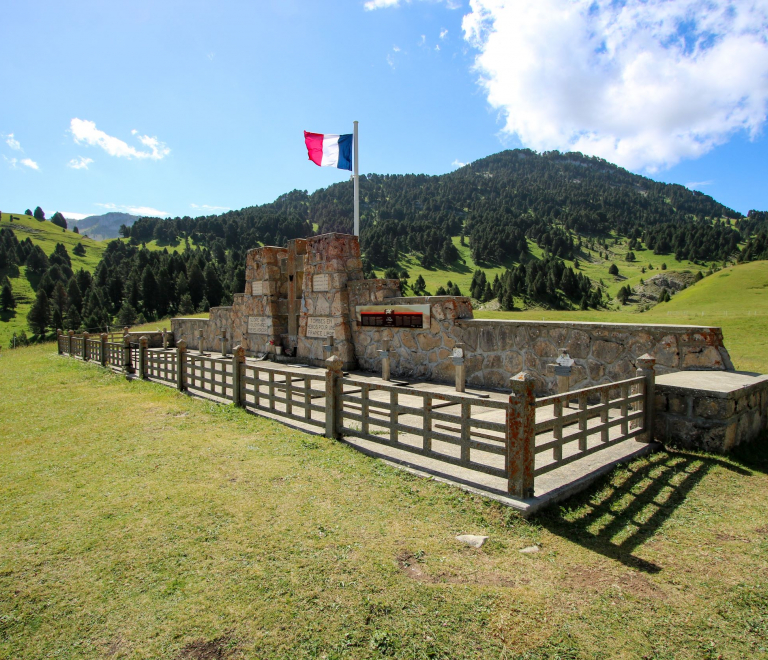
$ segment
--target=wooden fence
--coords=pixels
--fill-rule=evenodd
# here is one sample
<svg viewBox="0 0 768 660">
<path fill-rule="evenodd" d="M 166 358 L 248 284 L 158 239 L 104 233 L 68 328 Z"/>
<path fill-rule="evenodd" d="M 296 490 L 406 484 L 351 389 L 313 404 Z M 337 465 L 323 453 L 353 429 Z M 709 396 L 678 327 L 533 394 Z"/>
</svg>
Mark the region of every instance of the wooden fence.
<svg viewBox="0 0 768 660">
<path fill-rule="evenodd" d="M 653 425 L 654 359 L 648 356 L 638 359 L 637 376 L 626 380 L 536 399 L 533 377 L 523 372 L 510 380 L 512 392 L 504 401 L 461 393 L 451 394 L 347 377 L 341 373 L 342 360 L 335 356 L 326 361 L 327 369 L 281 368 L 245 362 L 244 349 L 236 346 L 231 357 L 189 353 L 183 340 L 173 349 L 148 349 L 146 336 L 134 346 L 126 335 L 122 342 L 109 342 L 106 333 L 97 338 L 59 334 L 58 353 L 90 361 L 195 394 L 226 400 L 253 411 L 322 428 L 328 438 L 352 437 L 505 479 L 509 495 L 525 499 L 534 495 L 534 478 L 631 438 L 650 443 Z"/>
</svg>

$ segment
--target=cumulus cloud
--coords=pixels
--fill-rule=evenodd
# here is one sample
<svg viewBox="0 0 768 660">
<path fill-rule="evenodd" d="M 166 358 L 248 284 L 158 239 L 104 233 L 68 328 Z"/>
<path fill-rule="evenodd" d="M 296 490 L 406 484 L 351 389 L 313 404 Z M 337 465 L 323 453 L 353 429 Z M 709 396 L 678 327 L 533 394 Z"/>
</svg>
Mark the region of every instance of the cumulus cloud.
<svg viewBox="0 0 768 660">
<path fill-rule="evenodd" d="M 76 221 L 81 220 L 93 214 L 78 213 L 74 212 L 62 211 L 62 213 L 69 222 L 69 220 Z"/>
<path fill-rule="evenodd" d="M 462 162 L 457 159 L 452 162 L 452 166 L 455 168 L 459 168 L 465 166 L 466 164 L 467 163 Z"/>
<path fill-rule="evenodd" d="M 120 205 L 112 203 L 96 203 L 95 205 L 109 212 L 110 211 L 123 212 L 138 216 L 159 217 L 167 216 L 170 215 L 166 212 L 155 209 L 151 207 L 145 206 Z"/>
<path fill-rule="evenodd" d="M 447 37 L 448 33 L 448 30 L 446 29 L 442 29 L 440 32 L 439 37 L 442 41 L 443 40 Z"/>
<path fill-rule="evenodd" d="M 94 162 L 92 159 L 80 156 L 79 157 L 71 159 L 67 165 L 67 167 L 74 169 L 88 169 L 88 165 Z"/>
<path fill-rule="evenodd" d="M 150 151 L 142 151 L 130 145 L 118 138 L 109 135 L 96 127 L 95 122 L 73 118 L 70 125 L 70 130 L 76 143 L 80 144 L 84 143 L 93 146 L 99 146 L 110 156 L 143 159 L 160 160 L 170 153 L 170 149 L 156 138 L 145 135 L 141 135 L 134 129 L 132 133 L 144 146 L 149 147 Z"/>
<path fill-rule="evenodd" d="M 14 133 L 7 134 L 1 137 L 4 137 L 7 145 L 12 149 L 18 151 L 23 151 L 21 147 L 20 142 L 14 138 Z"/>
<path fill-rule="evenodd" d="M 20 161 L 21 164 L 25 166 L 31 168 L 29 169 L 39 170 L 39 166 L 36 162 L 29 158 L 25 158 Z"/>
<path fill-rule="evenodd" d="M 504 132 L 536 150 L 579 150 L 631 168 L 651 171 L 703 155 L 741 130 L 755 138 L 765 121 L 768 103 L 768 3 L 751 0 L 536 0 L 470 0 L 470 11 L 463 19 L 464 38 L 479 50 L 474 66 L 491 106 L 500 111 L 505 121 Z"/>
<path fill-rule="evenodd" d="M 364 3 L 364 7 L 367 11 L 371 11 L 377 9 L 391 7 L 396 7 L 400 5 L 400 0 L 368 0 Z"/>
<path fill-rule="evenodd" d="M 711 179 L 707 181 L 691 182 L 685 184 L 685 188 L 686 187 L 692 190 L 712 185 L 714 183 Z"/>
</svg>

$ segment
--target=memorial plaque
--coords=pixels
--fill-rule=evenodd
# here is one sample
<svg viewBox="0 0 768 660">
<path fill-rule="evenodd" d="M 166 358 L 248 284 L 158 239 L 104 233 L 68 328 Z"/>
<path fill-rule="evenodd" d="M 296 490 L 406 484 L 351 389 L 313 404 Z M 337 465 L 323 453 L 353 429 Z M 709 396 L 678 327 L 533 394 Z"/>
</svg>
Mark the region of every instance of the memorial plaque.
<svg viewBox="0 0 768 660">
<path fill-rule="evenodd" d="M 307 332 L 306 336 L 312 338 L 325 338 L 329 335 L 334 334 L 335 320 L 333 317 L 309 317 L 307 320 Z"/>
<path fill-rule="evenodd" d="M 264 282 L 260 280 L 258 281 L 252 281 L 252 295 L 256 296 L 257 295 L 263 295 Z"/>
<path fill-rule="evenodd" d="M 408 305 L 384 306 L 371 305 L 373 306 L 356 306 L 356 311 L 361 327 L 367 327 L 418 328 L 430 328 L 430 305 Z"/>
<path fill-rule="evenodd" d="M 317 274 L 313 275 L 313 292 L 325 292 L 330 290 L 330 276 L 326 273 L 321 274 Z"/>
<path fill-rule="evenodd" d="M 248 319 L 248 334 L 270 334 L 272 329 L 272 319 L 267 317 L 262 317 L 250 316 Z"/>
</svg>

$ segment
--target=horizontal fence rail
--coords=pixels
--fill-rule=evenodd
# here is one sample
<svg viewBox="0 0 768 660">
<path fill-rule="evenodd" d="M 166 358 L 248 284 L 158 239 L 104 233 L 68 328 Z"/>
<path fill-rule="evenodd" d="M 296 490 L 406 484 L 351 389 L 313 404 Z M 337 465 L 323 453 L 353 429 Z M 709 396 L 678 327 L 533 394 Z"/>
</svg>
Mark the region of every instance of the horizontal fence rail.
<svg viewBox="0 0 768 660">
<path fill-rule="evenodd" d="M 506 480 L 508 494 L 522 498 L 533 496 L 535 478 L 630 439 L 650 443 L 653 429 L 654 359 L 647 355 L 638 359 L 637 377 L 536 399 L 533 377 L 523 372 L 510 380 L 512 395 L 503 400 L 462 393 L 435 392 L 378 381 L 343 376 L 339 357 L 328 358 L 325 370 L 298 367 L 281 369 L 246 362 L 243 347 L 234 347 L 232 356 L 187 353 L 186 342 L 180 340 L 175 348 L 148 348 L 145 335 L 136 342 L 126 334 L 121 341 L 111 341 L 108 334 L 79 336 L 72 333 L 58 335 L 58 352 L 195 394 L 228 401 L 252 411 L 324 429 L 326 437 L 338 438 L 347 436 Z"/>
</svg>

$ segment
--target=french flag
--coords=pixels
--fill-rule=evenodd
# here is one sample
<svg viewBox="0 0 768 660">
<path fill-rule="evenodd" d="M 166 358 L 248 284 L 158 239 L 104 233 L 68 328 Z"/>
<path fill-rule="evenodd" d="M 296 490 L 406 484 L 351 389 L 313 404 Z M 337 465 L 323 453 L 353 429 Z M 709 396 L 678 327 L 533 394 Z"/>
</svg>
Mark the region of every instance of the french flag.
<svg viewBox="0 0 768 660">
<path fill-rule="evenodd" d="M 321 134 L 304 131 L 305 141 L 308 152 L 308 158 L 318 166 L 327 166 L 352 171 L 352 158 L 353 134 Z"/>
</svg>

